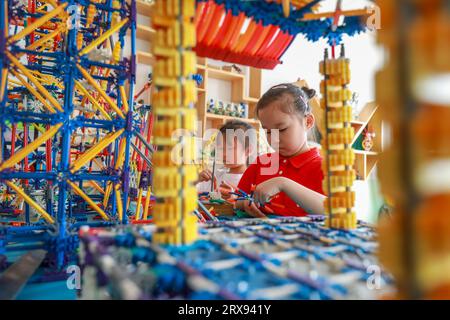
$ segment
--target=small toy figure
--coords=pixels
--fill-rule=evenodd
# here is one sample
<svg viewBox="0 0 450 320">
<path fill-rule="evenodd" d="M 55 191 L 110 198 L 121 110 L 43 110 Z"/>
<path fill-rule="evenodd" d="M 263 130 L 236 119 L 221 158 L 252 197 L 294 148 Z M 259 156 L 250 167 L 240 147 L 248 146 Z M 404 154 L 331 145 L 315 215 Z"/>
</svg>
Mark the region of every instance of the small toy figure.
<svg viewBox="0 0 450 320">
<path fill-rule="evenodd" d="M 215 103 L 214 99 L 210 99 L 209 102 L 207 109 L 207 112 L 210 113 L 216 113 L 214 112 L 215 108 Z"/>
<path fill-rule="evenodd" d="M 372 129 L 368 127 L 364 129 L 364 134 L 363 132 L 364 138 L 362 142 L 362 145 L 365 151 L 369 151 L 373 148 L 374 142 L 375 134 Z"/>
<path fill-rule="evenodd" d="M 233 116 L 234 112 L 233 111 L 234 107 L 233 109 L 233 104 L 231 103 L 227 103 L 225 109 L 225 115 L 229 116 Z"/>
</svg>

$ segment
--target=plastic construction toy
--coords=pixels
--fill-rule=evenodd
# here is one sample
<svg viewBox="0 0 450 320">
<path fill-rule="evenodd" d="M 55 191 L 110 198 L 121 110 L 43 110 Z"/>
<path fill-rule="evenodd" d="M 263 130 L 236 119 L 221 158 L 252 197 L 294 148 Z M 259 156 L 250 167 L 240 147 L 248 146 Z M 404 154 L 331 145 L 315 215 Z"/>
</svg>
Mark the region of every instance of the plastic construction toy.
<svg viewBox="0 0 450 320">
<path fill-rule="evenodd" d="M 1 214 L 8 213 L 1 222 L 8 224 L 12 221 L 25 222 L 25 226 L 17 227 L 8 226 L 0 231 L 5 237 L 4 245 L 14 242 L 16 237 L 20 238 L 20 249 L 34 248 L 36 243 L 41 243 L 55 258 L 57 266 L 61 267 L 66 261 L 66 254 L 76 248 L 77 239 L 76 230 L 82 224 L 107 225 L 114 223 L 126 223 L 130 189 L 130 150 L 137 126 L 135 122 L 133 101 L 136 66 L 135 58 L 136 10 L 135 0 L 90 1 L 82 0 L 59 1 L 55 0 L 40 1 L 32 0 L 25 1 L 5 0 L 0 4 L 0 61 L 2 69 L 0 83 L 0 183 L 4 188 Z M 124 52 L 127 31 L 131 32 L 131 53 Z M 11 219 L 11 212 L 19 214 Z"/>
<path fill-rule="evenodd" d="M 385 294 L 394 292 L 390 275 L 381 270 L 376 270 L 378 278 L 373 280 L 374 272 L 370 267 L 379 265 L 376 256 L 376 233 L 372 227 L 359 223 L 357 229 L 352 232 L 323 228 L 323 217 L 297 218 L 226 220 L 201 224 L 199 240 L 186 246 L 158 245 L 152 241 L 156 231 L 153 225 L 119 227 L 111 229 L 90 228 L 81 230 L 80 264 L 83 271 L 81 298 L 94 299 L 259 299 L 375 299 Z"/>
<path fill-rule="evenodd" d="M 317 41 L 322 38 L 326 38 L 330 45 L 337 45 L 341 43 L 343 34 L 353 36 L 367 30 L 365 23 L 370 12 L 368 9 L 345 12 L 339 9 L 339 17 L 344 16 L 344 23 L 339 26 L 334 25 L 336 12 L 324 13 L 316 13 L 321 0 L 292 1 L 291 6 L 285 1 L 268 1 L 198 0 L 196 13 L 197 44 L 195 49 L 198 55 L 228 62 L 251 66 L 259 68 L 272 69 L 281 63 L 280 59 L 292 43 L 297 34 L 304 34 L 309 41 Z"/>
<path fill-rule="evenodd" d="M 193 19 L 195 15 L 195 0 L 182 0 L 177 2 L 167 1 L 155 1 L 152 19 L 153 26 L 156 31 L 155 41 L 152 45 L 153 53 L 156 58 L 154 69 L 153 79 L 156 90 L 152 98 L 154 114 L 158 119 L 153 130 L 154 144 L 158 147 L 153 156 L 153 162 L 155 166 L 153 174 L 154 194 L 158 198 L 153 209 L 153 219 L 157 229 L 153 237 L 154 243 L 179 244 L 191 243 L 197 236 L 197 218 L 194 212 L 197 210 L 197 191 L 193 183 L 197 178 L 197 168 L 195 164 L 195 135 L 197 115 L 195 106 L 196 96 L 196 84 L 192 77 L 196 72 L 196 56 L 192 49 L 195 45 L 196 39 Z M 178 129 L 182 129 L 183 133 L 177 138 L 173 138 L 172 134 Z"/>
<path fill-rule="evenodd" d="M 350 72 L 349 59 L 345 58 L 344 45 L 341 49 L 341 56 L 337 59 L 329 59 L 327 49 L 325 53 L 325 59 L 320 64 L 320 72 L 325 76 L 321 84 L 321 89 L 323 97 L 321 105 L 325 110 L 322 149 L 324 154 L 323 169 L 325 176 L 323 183 L 323 188 L 327 196 L 324 205 L 327 216 L 327 226 L 339 229 L 356 229 L 356 214 L 353 209 L 355 204 L 355 194 L 352 188 L 356 175 L 353 166 L 355 158 L 351 143 L 354 133 L 351 123 L 352 117 L 352 108 L 348 102 L 351 97 L 351 93 L 347 86 L 350 81 Z"/>
</svg>

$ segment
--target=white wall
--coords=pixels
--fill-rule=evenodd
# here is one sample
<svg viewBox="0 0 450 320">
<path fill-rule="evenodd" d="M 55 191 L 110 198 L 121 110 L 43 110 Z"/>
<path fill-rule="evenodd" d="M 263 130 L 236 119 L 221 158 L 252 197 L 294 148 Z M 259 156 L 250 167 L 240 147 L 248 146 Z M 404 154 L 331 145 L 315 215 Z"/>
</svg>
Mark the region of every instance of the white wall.
<svg viewBox="0 0 450 320">
<path fill-rule="evenodd" d="M 284 82 L 293 82 L 300 78 L 305 79 L 311 87 L 315 89 L 319 94 L 320 86 L 320 82 L 323 78 L 319 72 L 319 63 L 323 60 L 324 54 L 324 49 L 328 48 L 331 55 L 331 49 L 324 40 L 313 43 L 309 42 L 302 36 L 298 36 L 281 59 L 283 63 L 279 65 L 273 70 L 263 70 L 263 93 L 272 86 Z M 376 71 L 380 68 L 382 61 L 382 51 L 376 46 L 375 33 L 370 32 L 352 37 L 344 36 L 344 40 L 346 55 L 350 59 L 352 78 L 350 88 L 353 92 L 357 92 L 359 96 L 359 102 L 358 106 L 359 110 L 368 102 L 373 101 L 375 97 L 375 85 L 374 78 Z M 341 48 L 336 48 L 336 54 L 339 54 Z"/>
</svg>

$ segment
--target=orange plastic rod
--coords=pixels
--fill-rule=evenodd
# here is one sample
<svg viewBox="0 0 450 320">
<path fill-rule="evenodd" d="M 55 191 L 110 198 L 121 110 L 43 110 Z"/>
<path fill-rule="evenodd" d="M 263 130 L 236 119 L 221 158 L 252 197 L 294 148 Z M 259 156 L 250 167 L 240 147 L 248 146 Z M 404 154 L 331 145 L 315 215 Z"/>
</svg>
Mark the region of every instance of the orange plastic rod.
<svg viewBox="0 0 450 320">
<path fill-rule="evenodd" d="M 242 12 L 238 17 L 238 20 L 232 35 L 228 43 L 225 43 L 220 47 L 224 49 L 224 48 L 231 49 L 235 44 L 239 36 L 240 36 L 242 27 L 244 24 L 246 17 Z"/>
<path fill-rule="evenodd" d="M 220 30 L 220 23 L 222 19 L 222 18 L 225 14 L 224 6 L 222 5 L 216 8 L 214 15 L 210 24 L 208 27 L 208 31 L 203 39 L 199 39 L 200 42 L 203 42 L 208 44 L 212 42 L 212 41 Z"/>
<path fill-rule="evenodd" d="M 256 22 L 252 20 L 244 34 L 239 37 L 239 39 L 231 51 L 239 53 L 240 52 L 247 46 L 250 41 L 256 30 L 257 24 Z"/>
<path fill-rule="evenodd" d="M 199 43 L 203 39 L 206 34 L 208 30 L 208 28 L 212 20 L 214 14 L 216 10 L 215 10 L 218 6 L 213 3 L 214 4 L 210 4 L 209 8 L 205 12 L 203 20 L 200 26 L 199 32 L 197 32 L 197 40 Z"/>
</svg>

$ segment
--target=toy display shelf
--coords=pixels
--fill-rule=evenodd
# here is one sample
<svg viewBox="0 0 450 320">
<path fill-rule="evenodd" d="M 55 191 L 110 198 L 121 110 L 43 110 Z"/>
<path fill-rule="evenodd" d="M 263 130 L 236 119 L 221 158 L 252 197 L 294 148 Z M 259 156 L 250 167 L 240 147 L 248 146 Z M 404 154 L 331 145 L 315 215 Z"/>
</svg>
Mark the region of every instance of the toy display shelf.
<svg viewBox="0 0 450 320">
<path fill-rule="evenodd" d="M 381 120 L 377 114 L 378 106 L 376 103 L 372 102 L 366 104 L 361 111 L 356 119 L 351 122 L 351 124 L 355 131 L 355 135 L 351 145 L 353 145 L 356 158 L 355 163 L 355 169 L 357 172 L 357 176 L 359 180 L 366 180 L 374 169 L 378 161 L 379 154 L 382 150 L 382 124 Z M 363 139 L 364 130 L 369 126 L 375 134 L 373 140 L 374 144 L 372 149 L 370 151 L 362 150 L 355 146 L 359 140 Z"/>
<path fill-rule="evenodd" d="M 198 58 L 198 73 L 201 74 L 204 80 L 200 86 L 198 92 L 197 108 L 199 121 L 201 121 L 203 132 L 208 129 L 213 128 L 218 128 L 228 120 L 237 119 L 247 122 L 259 130 L 260 126 L 259 121 L 254 118 L 256 106 L 258 100 L 261 94 L 261 69 L 249 68 L 246 73 L 244 69 L 242 73 L 232 71 L 228 71 L 207 65 L 205 58 Z M 226 102 L 239 103 L 244 102 L 248 104 L 248 109 L 249 118 L 242 118 L 212 114 L 207 112 L 207 107 L 209 102 L 208 89 L 209 84 L 212 79 L 216 80 L 229 82 L 231 90 L 230 95 L 230 101 L 224 101 Z M 246 87 L 248 84 L 248 90 Z"/>
</svg>

